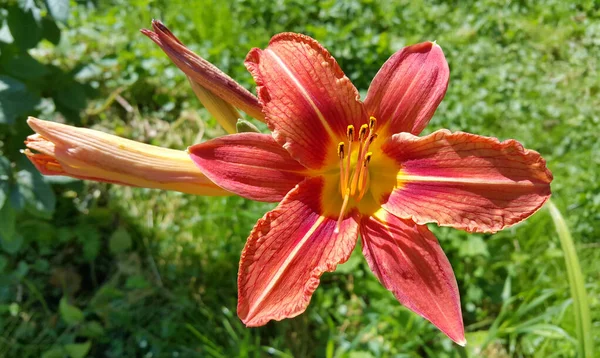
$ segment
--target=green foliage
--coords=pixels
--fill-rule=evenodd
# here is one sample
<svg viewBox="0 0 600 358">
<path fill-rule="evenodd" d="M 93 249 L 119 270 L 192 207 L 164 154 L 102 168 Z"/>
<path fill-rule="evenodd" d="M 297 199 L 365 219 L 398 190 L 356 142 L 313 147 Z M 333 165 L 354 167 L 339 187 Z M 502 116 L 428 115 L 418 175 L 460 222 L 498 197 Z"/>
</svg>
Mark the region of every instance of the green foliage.
<svg viewBox="0 0 600 358">
<path fill-rule="evenodd" d="M 197 102 L 185 77 L 152 42 L 137 32 L 155 17 L 166 23 L 185 43 L 253 91 L 253 82 L 242 63 L 250 47 L 264 47 L 275 32 L 294 31 L 312 35 L 328 48 L 363 95 L 381 64 L 401 46 L 427 40 L 438 40 L 451 66 L 449 91 L 427 130 L 446 128 L 517 140 L 543 154 L 555 177 L 552 195 L 572 233 L 589 299 L 593 345 L 599 346 L 600 298 L 600 169 L 599 115 L 600 8 L 595 2 L 525 1 L 432 2 L 318 1 L 204 0 L 200 2 L 152 0 L 92 2 L 57 0 L 11 0 L 0 11 L 0 298 L 0 356 L 18 357 L 149 356 L 211 357 L 298 356 L 355 357 L 574 356 L 579 346 L 576 311 L 565 269 L 565 255 L 548 214 L 544 210 L 523 223 L 494 235 L 473 235 L 446 228 L 432 227 L 454 267 L 461 294 L 468 344 L 465 350 L 456 346 L 423 319 L 399 305 L 370 272 L 359 249 L 336 272 L 324 275 L 305 315 L 254 329 L 245 328 L 235 315 L 237 266 L 242 245 L 256 220 L 274 206 L 233 197 L 211 198 L 42 177 L 19 151 L 31 130 L 24 124 L 27 114 L 87 126 L 152 144 L 182 149 L 198 141 L 225 133 Z"/>
</svg>

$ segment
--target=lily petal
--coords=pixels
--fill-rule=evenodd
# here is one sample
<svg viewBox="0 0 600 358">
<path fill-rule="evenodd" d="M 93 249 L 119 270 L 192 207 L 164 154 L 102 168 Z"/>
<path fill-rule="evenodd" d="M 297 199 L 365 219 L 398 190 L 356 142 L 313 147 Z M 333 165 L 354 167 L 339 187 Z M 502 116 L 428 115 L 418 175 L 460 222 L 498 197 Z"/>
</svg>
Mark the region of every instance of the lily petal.
<svg viewBox="0 0 600 358">
<path fill-rule="evenodd" d="M 305 35 L 290 33 L 283 33 L 273 37 L 265 50 L 255 49 L 251 50 L 246 59 L 246 66 L 252 74 L 257 84 L 258 97 L 263 107 L 267 122 L 277 142 L 284 146 L 296 160 L 311 169 L 319 169 L 326 165 L 337 163 L 337 143 L 341 140 L 345 140 L 348 125 L 353 125 L 357 128 L 368 120 L 357 90 L 343 72 L 333 57 L 315 40 Z"/>
<path fill-rule="evenodd" d="M 225 136 L 192 146 L 188 150 L 192 159 L 204 174 L 223 188 L 246 198 L 259 201 L 276 202 L 282 200 L 286 194 L 305 178 L 306 168 L 291 157 L 288 152 L 277 143 L 271 135 L 256 133 L 241 133 Z"/>
<path fill-rule="evenodd" d="M 306 180 L 293 189 L 279 205 L 257 222 L 242 253 L 238 278 L 238 315 L 247 326 L 258 326 L 266 324 L 270 320 L 279 320 L 299 315 L 306 309 L 313 293 L 319 284 L 320 276 L 326 271 L 334 271 L 338 264 L 347 261 L 355 245 L 358 231 L 358 225 L 354 217 L 348 216 L 342 221 L 339 234 L 334 234 L 336 219 L 321 215 L 320 198 L 323 193 L 324 181 L 320 176 Z"/>
<path fill-rule="evenodd" d="M 249 115 L 259 120 L 264 120 L 264 116 L 257 98 L 234 80 L 215 66 L 190 50 L 163 24 L 159 21 L 153 19 L 152 24 L 154 32 L 143 28 L 141 32 L 155 42 L 183 72 L 195 82 L 213 93 L 225 101 L 242 110 Z"/>
<path fill-rule="evenodd" d="M 139 187 L 173 190 L 198 195 L 232 195 L 208 179 L 194 164 L 186 152 L 154 146 L 129 140 L 95 130 L 74 127 L 54 122 L 29 117 L 27 123 L 37 134 L 29 136 L 26 142 L 27 149 L 25 153 L 40 172 L 45 175 L 63 175 L 85 180 L 99 181 Z"/>
<path fill-rule="evenodd" d="M 550 196 L 552 175 L 546 166 L 545 160 L 536 151 L 526 150 L 515 140 L 500 141 L 494 138 L 459 132 L 452 133 L 447 130 L 441 130 L 424 137 L 417 137 L 407 133 L 402 133 L 392 136 L 382 147 L 383 152 L 395 161 L 398 169 L 393 180 L 396 186 L 390 194 L 383 193 L 375 194 L 381 201 L 384 208 L 398 217 L 412 219 L 419 224 L 434 222 L 442 226 L 450 226 L 472 232 L 495 232 L 524 220 L 540 208 Z"/>
<path fill-rule="evenodd" d="M 384 211 L 380 211 L 378 217 L 371 216 L 362 220 L 360 227 L 364 255 L 372 271 L 383 285 L 405 306 L 431 322 L 460 346 L 466 345 L 458 288 L 452 268 L 434 235 L 424 226 L 417 225 L 409 220 L 404 220 Z"/>
<path fill-rule="evenodd" d="M 374 78 L 369 88 L 365 103 L 369 114 L 376 117 L 386 133 L 391 134 L 402 132 L 409 132 L 416 135 L 420 133 L 428 123 L 445 94 L 448 85 L 449 75 L 449 69 L 441 47 L 431 42 L 425 42 L 403 48 L 388 59 Z"/>
</svg>

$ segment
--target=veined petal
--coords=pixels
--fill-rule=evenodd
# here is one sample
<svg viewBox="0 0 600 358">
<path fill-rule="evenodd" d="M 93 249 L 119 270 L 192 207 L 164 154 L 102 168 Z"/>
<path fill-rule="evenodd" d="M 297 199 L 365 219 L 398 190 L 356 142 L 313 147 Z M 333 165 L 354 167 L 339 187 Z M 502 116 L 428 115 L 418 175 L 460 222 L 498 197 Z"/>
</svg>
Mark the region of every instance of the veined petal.
<svg viewBox="0 0 600 358">
<path fill-rule="evenodd" d="M 188 150 L 192 159 L 205 175 L 223 188 L 246 198 L 254 200 L 272 202 L 281 201 L 287 193 L 305 178 L 307 169 L 295 160 L 275 141 L 271 135 L 256 133 L 240 133 L 225 136 L 192 146 Z"/>
<path fill-rule="evenodd" d="M 460 132 L 451 133 L 447 130 L 441 130 L 424 137 L 417 137 L 405 132 L 393 136 L 381 147 L 384 154 L 393 159 L 397 168 L 395 175 L 395 188 L 389 193 L 382 192 L 374 193 L 386 210 L 402 218 L 412 219 L 419 224 L 434 222 L 442 226 L 450 226 L 472 232 L 495 232 L 526 219 L 541 207 L 550 196 L 552 176 L 543 158 L 536 151 L 526 150 L 515 139 L 501 142 L 497 139 Z"/>
<path fill-rule="evenodd" d="M 265 50 L 253 49 L 248 55 L 245 63 L 257 83 L 257 91 L 268 124 L 277 142 L 284 146 L 296 160 L 311 169 L 318 169 L 326 165 L 337 163 L 336 145 L 341 140 L 345 140 L 348 125 L 353 125 L 358 129 L 362 123 L 366 123 L 367 117 L 356 89 L 345 75 L 333 57 L 315 40 L 305 35 L 290 33 L 283 33 L 273 37 Z"/>
<path fill-rule="evenodd" d="M 371 269 L 379 280 L 402 304 L 431 322 L 456 343 L 463 346 L 466 344 L 463 325 L 459 294 L 456 280 L 449 262 L 436 239 L 426 226 L 420 226 L 409 220 L 404 220 L 382 210 L 375 216 L 365 218 L 361 221 L 360 228 L 364 255 Z"/>
<path fill-rule="evenodd" d="M 207 89 L 225 101 L 242 110 L 249 115 L 259 120 L 264 120 L 264 116 L 257 98 L 234 80 L 215 66 L 190 50 L 163 24 L 159 21 L 153 19 L 152 24 L 154 32 L 143 28 L 141 32 L 155 42 L 183 72 L 195 82 Z"/>
<path fill-rule="evenodd" d="M 349 257 L 356 243 L 358 225 L 354 217 L 349 215 L 342 221 L 339 234 L 334 234 L 337 219 L 321 215 L 320 207 L 324 181 L 320 176 L 306 180 L 293 189 L 278 206 L 258 221 L 251 234 L 242 253 L 238 278 L 238 315 L 247 326 L 258 326 L 266 324 L 270 320 L 277 320 L 297 316 L 305 310 L 313 293 L 317 287 L 323 272 L 335 270 L 337 264 L 345 262 Z"/>
<path fill-rule="evenodd" d="M 28 124 L 37 134 L 28 137 L 26 144 L 28 149 L 24 152 L 43 175 L 65 175 L 80 179 L 113 183 L 132 186 L 178 191 L 198 195 L 232 195 L 208 179 L 194 164 L 186 152 L 144 144 L 98 131 L 61 124 L 29 117 Z"/>
<path fill-rule="evenodd" d="M 416 135 L 420 133 L 430 120 L 446 92 L 449 78 L 449 69 L 441 47 L 431 42 L 425 42 L 403 48 L 390 57 L 375 76 L 369 88 L 365 103 L 369 115 L 375 116 L 385 132 L 390 135 L 401 132 L 409 132 Z"/>
</svg>

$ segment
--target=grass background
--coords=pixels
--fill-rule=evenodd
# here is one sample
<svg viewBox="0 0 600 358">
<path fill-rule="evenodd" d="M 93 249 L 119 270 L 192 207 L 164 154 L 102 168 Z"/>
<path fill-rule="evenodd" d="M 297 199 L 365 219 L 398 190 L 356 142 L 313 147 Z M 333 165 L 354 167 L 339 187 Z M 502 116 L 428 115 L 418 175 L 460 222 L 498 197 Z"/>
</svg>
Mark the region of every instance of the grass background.
<svg viewBox="0 0 600 358">
<path fill-rule="evenodd" d="M 0 356 L 15 357 L 263 357 L 317 356 L 336 357 L 568 357 L 577 355 L 576 325 L 563 251 L 548 210 L 544 208 L 525 222 L 494 235 L 471 234 L 432 226 L 455 270 L 461 294 L 468 346 L 459 348 L 427 322 L 401 306 L 372 276 L 359 250 L 334 273 L 325 274 L 305 314 L 256 329 L 246 329 L 235 315 L 237 266 L 241 249 L 255 221 L 274 206 L 233 197 L 211 198 L 77 181 L 36 179 L 18 152 L 28 131 L 23 122 L 27 114 L 94 128 L 156 145 L 182 149 L 195 142 L 224 134 L 195 98 L 183 75 L 157 46 L 138 32 L 154 18 L 162 20 L 184 43 L 254 92 L 253 82 L 242 62 L 251 47 L 265 47 L 271 35 L 289 30 L 313 36 L 328 48 L 363 95 L 383 61 L 402 46 L 433 39 L 443 47 L 452 72 L 448 92 L 425 133 L 441 128 L 519 140 L 525 147 L 541 152 L 554 175 L 553 200 L 563 213 L 576 245 L 591 311 L 593 343 L 600 352 L 600 114 L 600 7 L 593 1 L 428 1 L 290 1 L 228 0 L 179 1 L 113 0 L 99 2 L 68 2 L 68 16 L 62 21 L 51 5 L 61 1 L 33 1 L 43 18 L 55 19 L 60 33 L 58 42 L 44 26 L 35 44 L 18 48 L 18 28 L 12 14 L 28 13 L 22 2 L 9 1 L 0 14 L 0 79 L 16 78 L 37 101 L 0 126 L 0 158 L 8 167 L 2 188 L 11 199 L 15 190 L 28 200 L 24 182 L 28 174 L 36 202 L 17 207 L 18 200 L 6 200 L 0 218 L 14 224 L 14 236 L 0 235 Z M 2 28 L 12 31 L 14 43 L 3 41 Z"/>
</svg>

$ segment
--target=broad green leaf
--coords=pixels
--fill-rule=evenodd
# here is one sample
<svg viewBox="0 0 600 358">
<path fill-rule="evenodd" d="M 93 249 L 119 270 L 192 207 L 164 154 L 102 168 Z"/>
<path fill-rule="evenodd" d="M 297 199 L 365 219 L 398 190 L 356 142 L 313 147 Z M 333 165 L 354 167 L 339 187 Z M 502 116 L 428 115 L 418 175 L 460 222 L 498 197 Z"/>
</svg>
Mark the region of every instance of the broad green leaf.
<svg viewBox="0 0 600 358">
<path fill-rule="evenodd" d="M 53 97 L 57 104 L 62 106 L 69 110 L 77 112 L 82 110 L 86 107 L 87 100 L 84 86 L 74 81 L 70 81 L 70 83 L 66 83 L 65 87 L 61 88 L 61 90 L 54 93 Z"/>
<path fill-rule="evenodd" d="M 16 212 L 9 201 L 6 201 L 0 211 L 0 246 L 7 252 L 11 254 L 17 253 L 21 247 L 23 242 L 23 237 L 20 233 L 16 232 Z"/>
<path fill-rule="evenodd" d="M 128 250 L 131 246 L 132 242 L 130 234 L 123 228 L 119 228 L 112 234 L 110 238 L 109 245 L 110 250 L 113 254 L 117 254 L 122 253 Z"/>
<path fill-rule="evenodd" d="M 146 279 L 141 275 L 134 275 L 129 277 L 128 277 L 125 284 L 125 287 L 129 289 L 143 289 L 148 288 L 151 286 L 150 285 Z"/>
<path fill-rule="evenodd" d="M 41 358 L 64 358 L 64 356 L 65 350 L 61 347 L 53 347 L 41 354 Z"/>
<path fill-rule="evenodd" d="M 2 66 L 7 74 L 13 77 L 26 80 L 39 78 L 49 73 L 45 66 L 36 60 L 26 52 L 21 54 L 3 59 Z"/>
<path fill-rule="evenodd" d="M 15 44 L 22 50 L 27 50 L 36 46 L 41 38 L 41 18 L 39 10 L 32 1 L 25 1 L 19 6 L 12 6 L 8 8 L 8 12 L 7 23 Z"/>
<path fill-rule="evenodd" d="M 70 0 L 46 0 L 46 5 L 50 13 L 55 20 L 65 23 L 68 20 Z"/>
<path fill-rule="evenodd" d="M 100 234 L 96 228 L 92 226 L 85 225 L 77 230 L 78 240 L 82 245 L 83 253 L 83 258 L 88 261 L 93 261 L 97 257 L 100 250 L 101 242 Z"/>
<path fill-rule="evenodd" d="M 104 328 L 99 322 L 95 321 L 89 321 L 91 322 L 86 322 L 82 327 L 80 331 L 80 334 L 86 337 L 93 338 L 97 338 L 101 337 L 105 334 L 105 330 Z"/>
<path fill-rule="evenodd" d="M 63 297 L 60 301 L 59 306 L 59 312 L 63 320 L 69 325 L 75 325 L 83 321 L 84 317 L 83 312 L 78 308 L 68 303 L 67 298 Z"/>
<path fill-rule="evenodd" d="M 466 242 L 462 243 L 459 249 L 459 256 L 464 257 L 469 257 L 481 255 L 481 256 L 488 257 L 489 253 L 485 242 L 481 236 L 473 235 L 469 235 Z"/>
<path fill-rule="evenodd" d="M 23 115 L 34 110 L 40 101 L 40 96 L 30 92 L 23 83 L 11 77 L 4 75 L 0 75 L 0 124 L 11 124 L 17 116 Z"/>
<path fill-rule="evenodd" d="M 88 353 L 91 347 L 91 341 L 87 341 L 83 343 L 65 344 L 65 349 L 68 353 L 71 358 L 84 358 Z"/>
<path fill-rule="evenodd" d="M 8 240 L 10 241 L 15 234 L 16 220 L 16 213 L 10 204 L 10 202 L 8 202 L 0 208 L 0 228 L 3 228 L 0 232 L 0 237 L 3 241 Z"/>
<path fill-rule="evenodd" d="M 52 44 L 57 45 L 59 44 L 61 37 L 61 31 L 54 20 L 48 17 L 44 17 L 42 20 L 42 24 L 43 34 L 44 38 L 51 42 Z"/>
</svg>

